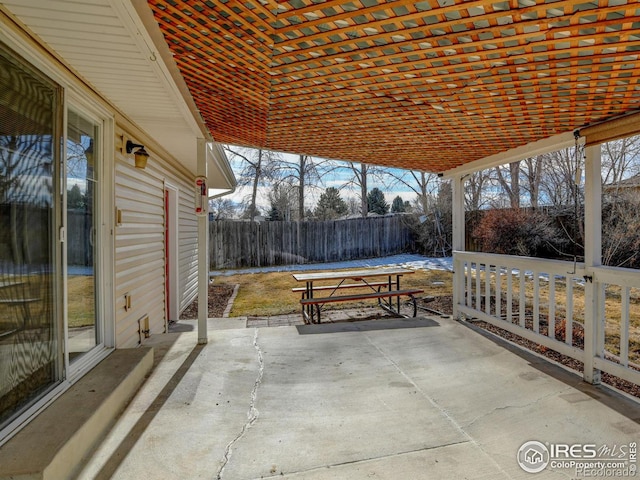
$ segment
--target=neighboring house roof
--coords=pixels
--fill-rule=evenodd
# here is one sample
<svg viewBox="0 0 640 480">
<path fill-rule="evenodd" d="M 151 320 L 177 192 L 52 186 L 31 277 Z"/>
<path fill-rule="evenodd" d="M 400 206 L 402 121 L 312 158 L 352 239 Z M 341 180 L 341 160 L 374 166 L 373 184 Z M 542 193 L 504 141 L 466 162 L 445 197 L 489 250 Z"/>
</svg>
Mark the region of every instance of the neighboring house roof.
<svg viewBox="0 0 640 480">
<path fill-rule="evenodd" d="M 619 186 L 622 188 L 636 188 L 640 187 L 640 174 L 637 174 L 637 175 L 621 181 L 619 182 Z"/>
<path fill-rule="evenodd" d="M 603 190 L 606 191 L 619 190 L 640 189 L 640 174 L 638 174 L 633 176 L 616 183 L 608 184 L 603 186 Z"/>
</svg>

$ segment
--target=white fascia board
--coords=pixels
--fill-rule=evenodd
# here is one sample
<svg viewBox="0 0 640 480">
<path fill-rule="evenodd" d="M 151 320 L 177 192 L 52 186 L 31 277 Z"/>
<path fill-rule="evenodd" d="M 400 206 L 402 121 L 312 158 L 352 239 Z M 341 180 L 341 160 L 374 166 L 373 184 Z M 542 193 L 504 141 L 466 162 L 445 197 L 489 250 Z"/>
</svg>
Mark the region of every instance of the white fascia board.
<svg viewBox="0 0 640 480">
<path fill-rule="evenodd" d="M 452 178 L 469 174 L 497 166 L 502 165 L 543 154 L 556 151 L 576 145 L 575 140 L 574 132 L 568 132 L 534 142 L 477 160 L 443 172 L 441 176 L 445 178 Z M 580 138 L 579 142 L 584 144 L 584 138 Z"/>
<path fill-rule="evenodd" d="M 133 0 L 129 2 L 124 2 L 117 0 L 110 0 L 111 5 L 118 12 L 124 27 L 128 29 L 141 51 L 149 53 L 149 63 L 174 99 L 176 105 L 185 121 L 194 134 L 194 139 L 208 133 L 201 119 L 193 112 L 185 98 L 185 86 L 181 89 L 172 74 L 172 69 L 178 69 L 174 65 L 170 66 L 166 63 L 172 60 L 172 56 L 150 9 L 145 0 Z"/>
<path fill-rule="evenodd" d="M 206 151 L 207 153 L 207 178 L 209 189 L 234 190 L 237 184 L 236 178 L 226 154 L 220 144 L 213 142 L 208 142 Z"/>
</svg>

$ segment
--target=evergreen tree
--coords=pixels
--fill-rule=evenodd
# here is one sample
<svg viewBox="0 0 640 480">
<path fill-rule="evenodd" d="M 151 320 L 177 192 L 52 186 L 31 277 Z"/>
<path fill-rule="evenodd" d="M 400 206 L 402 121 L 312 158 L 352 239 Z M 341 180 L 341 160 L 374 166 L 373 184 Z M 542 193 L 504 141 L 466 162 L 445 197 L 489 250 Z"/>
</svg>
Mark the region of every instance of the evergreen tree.
<svg viewBox="0 0 640 480">
<path fill-rule="evenodd" d="M 284 216 L 282 212 L 278 209 L 276 205 L 272 203 L 269 211 L 267 215 L 267 220 L 272 221 L 280 221 L 284 220 Z"/>
<path fill-rule="evenodd" d="M 368 211 L 382 215 L 383 215 L 389 212 L 389 206 L 385 199 L 382 191 L 376 187 L 371 190 L 367 196 L 368 207 Z"/>
<path fill-rule="evenodd" d="M 396 196 L 393 201 L 392 203 L 391 210 L 392 213 L 397 213 L 406 212 L 407 210 L 406 205 L 402 198 L 400 196 Z"/>
<path fill-rule="evenodd" d="M 316 218 L 323 220 L 335 219 L 347 213 L 348 209 L 347 205 L 340 195 L 339 191 L 334 187 L 329 187 L 321 194 L 314 212 Z"/>
<path fill-rule="evenodd" d="M 68 190 L 67 195 L 67 204 L 68 208 L 73 209 L 81 208 L 85 206 L 85 198 L 77 184 L 74 184 L 72 188 Z"/>
</svg>

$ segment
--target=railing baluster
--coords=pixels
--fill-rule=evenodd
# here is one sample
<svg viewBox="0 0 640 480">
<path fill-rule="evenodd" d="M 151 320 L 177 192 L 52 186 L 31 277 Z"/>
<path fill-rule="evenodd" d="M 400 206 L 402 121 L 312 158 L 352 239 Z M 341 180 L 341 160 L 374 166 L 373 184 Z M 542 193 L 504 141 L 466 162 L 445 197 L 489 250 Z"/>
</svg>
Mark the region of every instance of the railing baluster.
<svg viewBox="0 0 640 480">
<path fill-rule="evenodd" d="M 635 296 L 640 287 L 640 275 L 637 270 L 614 267 L 599 266 L 586 270 L 583 263 L 513 257 L 501 255 L 466 252 L 457 255 L 466 262 L 466 273 L 461 290 L 466 289 L 467 302 L 460 301 L 460 307 L 468 317 L 476 317 L 503 328 L 517 335 L 590 365 L 594 371 L 600 370 L 640 385 L 640 372 L 630 367 L 636 360 L 633 347 L 637 334 L 632 328 L 639 314 L 640 309 L 635 303 Z M 612 320 L 611 293 L 617 293 L 620 287 L 620 331 L 619 360 L 614 361 L 604 356 L 606 322 Z M 576 321 L 585 325 L 585 347 L 573 346 L 574 335 L 573 326 Z M 590 315 L 592 324 L 587 324 L 588 313 L 573 319 L 584 297 Z M 529 296 L 532 296 L 533 326 L 529 329 L 527 320 Z M 564 317 L 564 337 L 560 335 L 556 338 L 556 328 L 560 326 L 555 316 Z M 547 314 L 548 336 L 540 335 L 541 323 Z M 529 293 L 528 276 L 525 272 L 533 271 L 533 283 Z M 496 302 L 495 311 L 491 306 L 492 294 Z M 503 308 L 501 300 L 504 293 L 506 304 Z M 507 279 L 503 281 L 502 276 L 503 266 Z M 605 286 L 611 286 L 616 292 L 610 292 Z M 583 277 L 587 283 L 583 291 Z M 514 307 L 515 302 L 519 303 L 517 311 Z M 540 272 L 546 276 L 540 279 Z M 593 289 L 588 282 L 594 282 Z M 605 306 L 605 298 L 610 304 Z M 475 292 L 476 302 L 472 301 Z"/>
<path fill-rule="evenodd" d="M 555 275 L 551 274 L 549 276 L 549 294 L 548 317 L 548 330 L 549 328 L 548 336 L 553 339 L 555 339 L 555 279 Z"/>
<path fill-rule="evenodd" d="M 525 282 L 525 274 L 524 269 L 520 268 L 519 271 L 519 323 L 521 327 L 525 328 L 526 299 Z"/>
<path fill-rule="evenodd" d="M 626 367 L 628 366 L 629 346 L 630 313 L 630 287 L 627 286 L 622 288 L 621 293 L 621 311 L 620 334 L 620 364 Z"/>
<path fill-rule="evenodd" d="M 466 305 L 471 308 L 472 306 L 472 285 L 473 271 L 472 267 L 473 263 L 471 262 L 466 262 Z"/>
<path fill-rule="evenodd" d="M 489 316 L 491 313 L 491 304 L 490 306 L 491 300 L 491 266 L 488 262 L 485 266 L 485 313 Z"/>
<path fill-rule="evenodd" d="M 475 309 L 481 311 L 481 283 L 480 285 L 481 280 L 480 275 L 481 271 L 481 267 L 479 263 L 476 263 L 476 291 L 475 295 L 476 299 Z"/>
<path fill-rule="evenodd" d="M 507 298 L 506 302 L 507 302 L 506 308 L 507 322 L 512 323 L 513 317 L 513 281 L 512 268 L 507 266 Z"/>
<path fill-rule="evenodd" d="M 501 289 L 501 274 L 502 268 L 500 265 L 496 265 L 495 270 L 495 300 L 496 304 L 495 311 L 495 315 L 498 319 L 502 318 L 502 305 L 501 298 L 502 294 Z"/>
<path fill-rule="evenodd" d="M 596 283 L 597 289 L 597 294 L 599 298 L 598 304 L 599 308 L 598 317 L 597 315 L 598 323 L 596 333 L 596 356 L 603 358 L 604 357 L 605 341 L 605 327 L 606 323 L 605 316 L 606 302 L 605 304 L 606 296 L 606 285 L 600 283 Z"/>
<path fill-rule="evenodd" d="M 535 271 L 533 273 L 534 290 L 533 295 L 533 330 L 538 334 L 540 329 L 539 326 L 540 322 L 539 321 L 539 297 L 540 293 L 539 276 L 539 272 Z"/>
<path fill-rule="evenodd" d="M 573 330 L 573 278 L 569 277 L 566 277 L 566 307 L 565 330 L 565 343 L 572 346 Z"/>
</svg>

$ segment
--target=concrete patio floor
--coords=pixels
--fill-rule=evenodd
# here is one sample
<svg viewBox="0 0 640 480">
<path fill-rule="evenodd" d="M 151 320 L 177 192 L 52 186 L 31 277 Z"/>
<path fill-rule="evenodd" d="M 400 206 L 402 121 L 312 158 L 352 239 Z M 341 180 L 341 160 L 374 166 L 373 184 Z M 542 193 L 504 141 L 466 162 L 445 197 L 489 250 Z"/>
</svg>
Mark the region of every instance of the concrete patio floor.
<svg viewBox="0 0 640 480">
<path fill-rule="evenodd" d="M 518 450 L 527 441 L 536 440 L 544 444 L 591 444 L 613 447 L 640 440 L 640 404 L 605 388 L 586 385 L 577 375 L 499 340 L 488 337 L 451 319 L 425 317 L 414 319 L 388 319 L 268 328 L 236 328 L 231 318 L 209 324 L 223 328 L 209 331 L 209 344 L 196 346 L 196 332 L 172 333 L 151 338 L 158 365 L 79 477 L 86 479 L 248 479 L 271 478 L 310 479 L 522 479 L 583 478 L 572 468 L 545 468 L 541 473 L 526 473 L 517 463 Z"/>
</svg>

